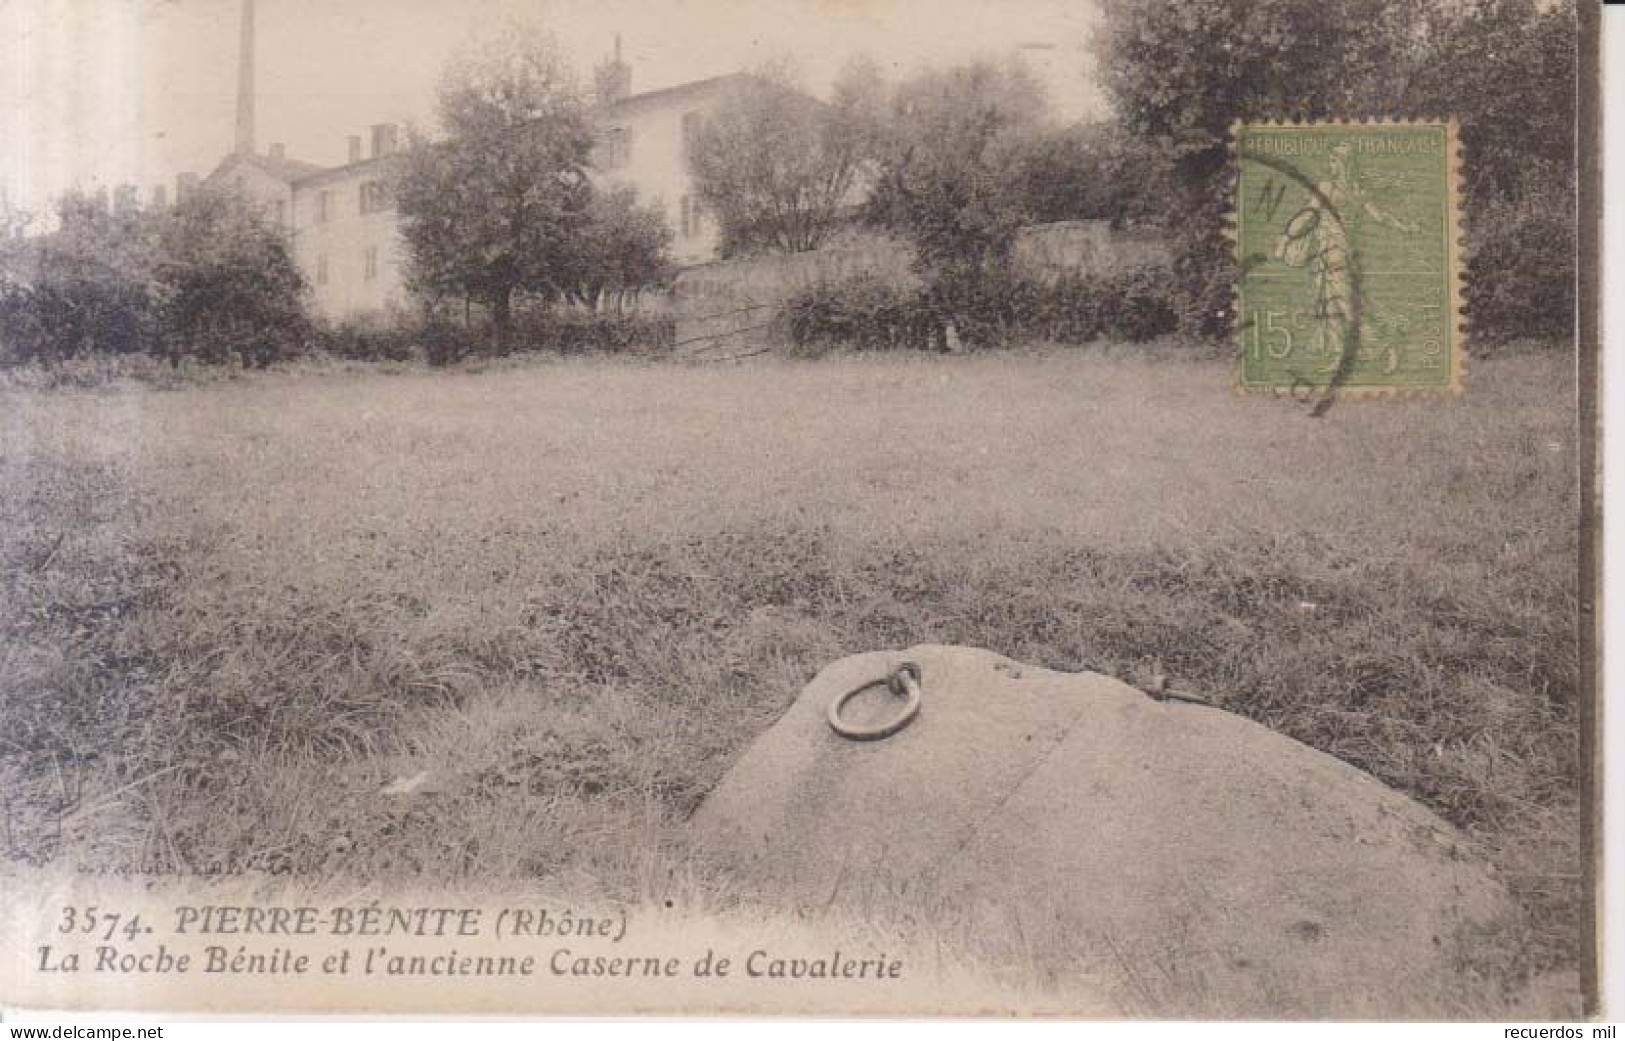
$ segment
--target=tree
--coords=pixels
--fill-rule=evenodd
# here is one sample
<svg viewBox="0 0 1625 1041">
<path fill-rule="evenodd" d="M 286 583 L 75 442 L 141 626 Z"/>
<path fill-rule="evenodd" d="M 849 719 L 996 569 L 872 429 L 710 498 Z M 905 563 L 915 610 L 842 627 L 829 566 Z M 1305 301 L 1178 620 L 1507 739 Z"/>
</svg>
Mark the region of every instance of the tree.
<svg viewBox="0 0 1625 1041">
<path fill-rule="evenodd" d="M 110 209 L 104 201 L 75 191 L 58 200 L 58 229 L 18 244 L 8 276 L 0 279 L 0 334 L 8 360 L 52 361 L 92 352 L 110 354 L 152 351 L 177 362 L 183 357 L 263 366 L 302 347 L 309 326 L 304 299 L 305 286 L 284 232 L 267 220 L 261 208 L 237 193 L 202 188 L 168 210 Z"/>
<path fill-rule="evenodd" d="M 656 208 L 638 203 L 634 189 L 625 186 L 595 191 L 588 206 L 585 222 L 579 232 L 580 245 L 575 252 L 567 295 L 577 303 L 594 307 L 612 293 L 618 310 L 627 293 L 662 282 L 669 276 L 667 249 L 673 236 L 663 214 Z"/>
<path fill-rule="evenodd" d="M 156 318 L 162 349 L 173 361 L 184 355 L 218 363 L 234 360 L 260 368 L 299 349 L 310 329 L 305 303 L 306 283 L 293 257 L 286 234 L 266 218 L 263 209 L 237 193 L 202 189 L 148 219 L 156 230 L 153 275 L 158 285 Z"/>
<path fill-rule="evenodd" d="M 880 65 L 872 57 L 859 53 L 845 62 L 832 85 L 830 102 L 840 133 L 849 141 L 864 165 L 870 164 L 883 154 L 886 141 L 886 113 L 891 94 Z"/>
<path fill-rule="evenodd" d="M 1104 82 L 1123 126 L 1163 158 L 1168 195 L 1159 210 L 1176 248 L 1176 271 L 1185 297 L 1186 331 L 1206 337 L 1227 334 L 1232 322 L 1229 306 L 1234 273 L 1224 229 L 1228 128 L 1234 120 L 1352 116 L 1399 111 L 1422 32 L 1423 0 L 1252 0 L 1244 5 L 1230 0 L 1187 0 L 1173 5 L 1136 0 L 1102 0 L 1102 27 L 1097 42 Z"/>
<path fill-rule="evenodd" d="M 828 106 L 798 90 L 788 70 L 773 67 L 738 82 L 696 133 L 690 147 L 690 167 L 699 196 L 718 218 L 723 255 L 760 250 L 798 252 L 819 248 L 839 225 L 848 206 L 861 160 L 860 140 L 848 132 L 841 105 Z"/>
<path fill-rule="evenodd" d="M 154 247 L 147 223 L 135 211 L 110 209 L 103 199 L 73 190 L 56 201 L 58 225 L 54 231 L 29 242 L 31 256 L 22 259 L 21 292 L 8 292 L 8 353 L 16 360 L 57 360 L 87 353 L 134 353 L 150 349 L 155 341 L 154 310 L 160 289 L 153 275 Z"/>
<path fill-rule="evenodd" d="M 1470 334 L 1479 346 L 1523 337 L 1572 342 L 1575 293 L 1576 232 L 1574 210 L 1577 21 L 1573 0 L 1544 5 L 1528 0 L 1473 0 L 1433 11 L 1406 98 L 1410 111 L 1454 113 L 1460 120 L 1467 213 L 1468 267 L 1466 290 Z"/>
<path fill-rule="evenodd" d="M 870 218 L 913 243 L 916 261 L 940 321 L 962 323 L 983 299 L 998 296 L 1016 234 L 1028 218 L 1022 199 L 1008 189 L 1024 153 L 1041 130 L 1045 102 L 1038 84 L 1021 66 L 979 62 L 942 71 L 928 71 L 897 87 L 885 109 L 876 180 L 869 202 Z"/>
<path fill-rule="evenodd" d="M 1573 0 L 1540 6 L 1533 0 L 1471 0 L 1431 11 L 1404 99 L 1410 111 L 1453 114 L 1460 118 L 1464 177 L 1470 201 L 1510 197 L 1536 184 L 1544 191 L 1549 182 L 1566 182 L 1574 169 L 1577 29 Z"/>
<path fill-rule="evenodd" d="M 1572 267 L 1576 22 L 1573 0 L 1468 0 L 1444 5 L 1413 0 L 1250 0 L 1194 0 L 1173 5 L 1106 0 L 1099 44 L 1104 80 L 1124 127 L 1165 157 L 1168 194 L 1161 211 L 1178 253 L 1177 269 L 1187 302 L 1187 331 L 1212 336 L 1229 331 L 1228 304 L 1235 274 L 1223 228 L 1226 198 L 1227 128 L 1232 120 L 1358 116 L 1399 112 L 1459 117 L 1466 160 L 1469 249 L 1473 255 L 1468 291 L 1475 338 L 1504 339 L 1502 329 L 1523 329 L 1561 336 L 1572 320 Z"/>
<path fill-rule="evenodd" d="M 1145 224 L 1160 215 L 1156 210 L 1166 193 L 1156 180 L 1165 171 L 1154 155 L 1115 121 L 1065 127 L 1034 135 L 1016 155 L 1009 189 L 1029 222 L 1038 223 L 1077 220 L 1107 220 L 1118 226 Z"/>
<path fill-rule="evenodd" d="M 535 31 L 512 27 L 499 38 L 450 62 L 442 78 L 436 99 L 444 140 L 430 141 L 414 133 L 394 183 L 403 236 L 409 248 L 408 280 L 415 290 L 431 299 L 451 295 L 489 305 L 498 347 L 506 343 L 515 293 L 528 292 L 555 299 L 570 279 L 572 252 L 588 214 L 591 189 L 587 176 L 594 137 L 582 96 L 550 37 Z"/>
</svg>

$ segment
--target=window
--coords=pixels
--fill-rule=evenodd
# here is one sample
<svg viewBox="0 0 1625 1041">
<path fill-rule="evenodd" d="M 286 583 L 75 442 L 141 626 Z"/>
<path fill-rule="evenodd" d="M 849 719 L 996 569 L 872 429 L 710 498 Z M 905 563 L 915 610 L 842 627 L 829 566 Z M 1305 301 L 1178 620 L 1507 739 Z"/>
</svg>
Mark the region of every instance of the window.
<svg viewBox="0 0 1625 1041">
<path fill-rule="evenodd" d="M 606 170 L 618 169 L 629 164 L 631 155 L 632 135 L 631 127 L 616 127 L 605 131 L 599 141 L 599 165 Z"/>
<path fill-rule="evenodd" d="M 376 280 L 378 272 L 378 248 L 375 246 L 365 249 L 364 278 L 368 281 Z"/>
<path fill-rule="evenodd" d="M 680 199 L 680 233 L 682 238 L 688 238 L 691 234 L 691 222 L 692 208 L 690 196 L 685 194 Z"/>
<path fill-rule="evenodd" d="M 316 222 L 327 222 L 331 214 L 331 192 L 327 190 L 318 191 L 316 202 Z"/>
<path fill-rule="evenodd" d="M 328 257 L 324 254 L 317 256 L 316 284 L 320 286 L 328 284 Z"/>
<path fill-rule="evenodd" d="M 287 204 L 285 200 L 276 200 L 274 206 L 274 216 L 275 222 L 278 227 L 284 227 L 287 223 Z"/>
<path fill-rule="evenodd" d="M 383 211 L 389 207 L 389 197 L 386 185 L 379 181 L 369 181 L 361 184 L 359 190 L 359 211 L 364 214 Z"/>
</svg>

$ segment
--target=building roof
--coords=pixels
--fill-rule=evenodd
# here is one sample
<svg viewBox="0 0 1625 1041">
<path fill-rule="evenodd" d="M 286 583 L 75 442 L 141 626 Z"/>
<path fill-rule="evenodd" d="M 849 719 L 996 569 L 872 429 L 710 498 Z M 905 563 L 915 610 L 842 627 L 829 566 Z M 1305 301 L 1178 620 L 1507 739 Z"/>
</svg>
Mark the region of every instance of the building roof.
<svg viewBox="0 0 1625 1041">
<path fill-rule="evenodd" d="M 614 116 L 631 109 L 658 105 L 713 93 L 734 84 L 751 78 L 749 73 L 732 73 L 684 83 L 665 88 L 630 95 L 603 106 L 599 110 L 600 116 Z"/>
<path fill-rule="evenodd" d="M 386 167 L 399 158 L 401 153 L 396 152 L 385 155 L 366 158 L 334 167 L 318 167 L 296 179 L 300 186 L 332 180 L 337 181 L 378 168 Z"/>
<path fill-rule="evenodd" d="M 289 184 L 312 174 L 322 172 L 325 168 L 318 165 L 288 158 L 274 158 L 270 156 L 251 153 L 232 153 L 225 157 L 207 179 L 212 180 L 227 172 L 236 163 L 249 165 L 277 179 Z"/>
</svg>

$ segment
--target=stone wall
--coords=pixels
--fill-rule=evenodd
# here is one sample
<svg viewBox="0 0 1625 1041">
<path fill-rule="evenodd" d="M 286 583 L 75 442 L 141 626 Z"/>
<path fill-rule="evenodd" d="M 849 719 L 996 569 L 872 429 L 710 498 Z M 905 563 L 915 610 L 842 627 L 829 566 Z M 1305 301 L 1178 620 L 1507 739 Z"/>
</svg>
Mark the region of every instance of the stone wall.
<svg viewBox="0 0 1625 1041">
<path fill-rule="evenodd" d="M 817 283 L 863 276 L 909 286 L 918 282 L 911 269 L 912 251 L 907 245 L 885 236 L 853 233 L 819 250 L 792 254 L 772 254 L 712 262 L 685 269 L 675 280 L 673 295 L 677 352 L 698 357 L 725 357 L 778 345 L 774 335 L 774 321 L 784 301 L 794 292 Z"/>
<path fill-rule="evenodd" d="M 1114 230 L 1107 221 L 1071 221 L 1029 226 L 1022 229 L 1015 244 L 1014 261 L 1018 271 L 1029 276 L 1048 280 L 1067 274 L 1110 274 L 1137 267 L 1163 265 L 1170 263 L 1170 254 L 1162 241 L 1141 233 L 1130 233 Z"/>
</svg>

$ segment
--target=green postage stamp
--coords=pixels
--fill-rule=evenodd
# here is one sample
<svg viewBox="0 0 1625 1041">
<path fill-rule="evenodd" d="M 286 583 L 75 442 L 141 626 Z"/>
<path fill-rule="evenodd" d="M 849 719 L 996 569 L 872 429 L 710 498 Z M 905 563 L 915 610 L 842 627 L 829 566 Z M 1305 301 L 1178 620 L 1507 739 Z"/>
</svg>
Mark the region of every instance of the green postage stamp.
<svg viewBox="0 0 1625 1041">
<path fill-rule="evenodd" d="M 1240 384 L 1244 390 L 1318 397 L 1460 392 L 1463 373 L 1458 165 L 1454 121 L 1239 123 L 1234 128 L 1238 174 L 1235 201 L 1239 275 L 1237 305 L 1241 360 Z"/>
</svg>

